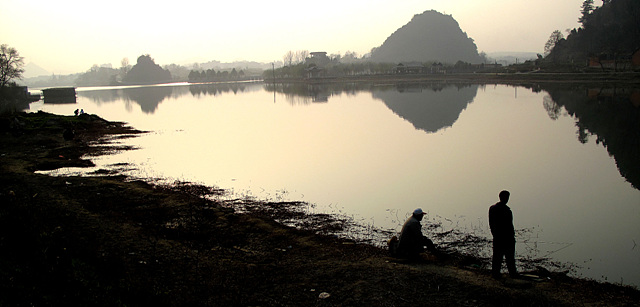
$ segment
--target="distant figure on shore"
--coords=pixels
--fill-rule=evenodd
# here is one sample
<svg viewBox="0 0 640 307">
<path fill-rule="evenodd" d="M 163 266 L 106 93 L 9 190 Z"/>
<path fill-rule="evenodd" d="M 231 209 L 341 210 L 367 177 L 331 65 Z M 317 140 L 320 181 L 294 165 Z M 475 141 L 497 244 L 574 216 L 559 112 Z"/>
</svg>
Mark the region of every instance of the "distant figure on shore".
<svg viewBox="0 0 640 307">
<path fill-rule="evenodd" d="M 403 226 L 399 239 L 394 236 L 389 242 L 389 249 L 392 256 L 396 257 L 414 259 L 419 258 L 419 254 L 425 251 L 425 245 L 428 251 L 435 252 L 436 250 L 435 246 L 432 241 L 423 235 L 421 231 L 421 221 L 426 213 L 423 212 L 421 208 L 417 208 L 413 212 L 412 216 L 408 218 Z"/>
<path fill-rule="evenodd" d="M 518 277 L 515 262 L 515 233 L 513 223 L 513 215 L 511 209 L 506 205 L 509 200 L 510 192 L 504 190 L 499 193 L 500 201 L 489 208 L 489 224 L 493 238 L 492 276 L 495 278 L 501 277 L 500 271 L 503 257 L 506 258 L 506 262 L 509 274 L 513 278 Z"/>
<path fill-rule="evenodd" d="M 74 112 L 75 116 L 78 116 L 79 114 L 79 109 L 76 109 Z"/>
</svg>

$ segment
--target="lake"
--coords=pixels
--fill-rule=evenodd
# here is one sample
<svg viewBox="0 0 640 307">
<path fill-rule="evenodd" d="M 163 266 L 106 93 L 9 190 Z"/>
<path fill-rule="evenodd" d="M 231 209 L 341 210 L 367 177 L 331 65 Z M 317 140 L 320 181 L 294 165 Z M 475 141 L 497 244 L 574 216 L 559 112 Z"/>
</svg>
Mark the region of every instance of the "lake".
<svg viewBox="0 0 640 307">
<path fill-rule="evenodd" d="M 616 283 L 640 285 L 640 143 L 640 88 L 614 86 L 601 87 L 571 84 L 516 86 L 433 83 L 425 84 L 288 84 L 238 83 L 234 84 L 172 84 L 160 86 L 77 88 L 77 103 L 63 104 L 31 103 L 30 110 L 72 115 L 77 108 L 112 121 L 128 122 L 134 128 L 152 132 L 125 142 L 141 149 L 95 159 L 98 169 L 122 162 L 135 165 L 133 176 L 195 182 L 227 189 L 236 197 L 252 197 L 268 200 L 297 200 L 312 203 L 311 212 L 343 214 L 371 227 L 399 231 L 406 217 L 418 206 L 427 212 L 426 222 L 441 223 L 441 229 L 456 229 L 489 237 L 488 207 L 498 201 L 498 193 L 504 189 L 511 191 L 510 202 L 518 232 L 517 257 L 545 257 L 578 265 L 577 275 Z"/>
</svg>

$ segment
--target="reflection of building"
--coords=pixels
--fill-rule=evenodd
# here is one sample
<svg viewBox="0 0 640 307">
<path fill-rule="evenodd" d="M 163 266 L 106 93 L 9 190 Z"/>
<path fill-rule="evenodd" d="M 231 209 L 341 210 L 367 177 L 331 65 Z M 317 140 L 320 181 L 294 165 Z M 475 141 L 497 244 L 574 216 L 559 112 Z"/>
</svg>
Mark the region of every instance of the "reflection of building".
<svg viewBox="0 0 640 307">
<path fill-rule="evenodd" d="M 325 93 L 320 93 L 312 97 L 312 102 L 317 103 L 327 103 L 329 98 L 329 95 Z"/>
<path fill-rule="evenodd" d="M 591 99 L 602 101 L 612 100 L 618 98 L 624 99 L 628 98 L 628 99 L 634 106 L 639 107 L 640 105 L 640 90 L 635 88 L 591 88 L 587 90 L 587 96 Z"/>
</svg>

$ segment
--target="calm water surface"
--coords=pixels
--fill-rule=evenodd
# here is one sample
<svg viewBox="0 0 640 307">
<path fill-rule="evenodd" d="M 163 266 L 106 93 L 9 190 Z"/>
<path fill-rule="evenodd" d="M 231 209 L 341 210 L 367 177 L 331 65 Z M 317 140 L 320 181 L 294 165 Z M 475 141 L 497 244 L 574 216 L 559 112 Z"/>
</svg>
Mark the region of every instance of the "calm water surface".
<svg viewBox="0 0 640 307">
<path fill-rule="evenodd" d="M 510 190 L 515 228 L 528 230 L 518 238 L 518 256 L 535 255 L 582 266 L 577 274 L 591 278 L 640 286 L 640 191 L 640 139 L 638 89 L 573 87 L 555 85 L 551 88 L 436 84 L 388 85 L 278 86 L 276 91 L 264 84 L 208 85 L 174 84 L 165 86 L 114 88 L 79 88 L 76 104 L 31 104 L 31 111 L 42 110 L 59 114 L 72 114 L 77 108 L 113 121 L 123 121 L 138 129 L 153 132 L 126 142 L 142 149 L 97 159 L 98 168 L 125 161 L 137 167 L 135 176 L 168 178 L 202 183 L 232 190 L 235 195 L 271 199 L 303 200 L 316 205 L 314 212 L 339 212 L 379 228 L 399 231 L 404 220 L 413 209 L 420 207 L 428 213 L 429 220 L 443 223 L 444 228 L 466 230 L 489 237 L 487 217 L 488 207 L 498 201 L 498 191 Z"/>
</svg>

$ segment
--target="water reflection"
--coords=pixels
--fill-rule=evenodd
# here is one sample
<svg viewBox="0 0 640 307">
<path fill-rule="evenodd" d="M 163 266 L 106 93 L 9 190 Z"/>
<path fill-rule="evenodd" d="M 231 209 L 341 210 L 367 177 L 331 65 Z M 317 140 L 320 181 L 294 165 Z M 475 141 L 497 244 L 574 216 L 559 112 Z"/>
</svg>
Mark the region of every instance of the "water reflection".
<svg viewBox="0 0 640 307">
<path fill-rule="evenodd" d="M 377 90 L 373 92 L 373 97 L 383 100 L 387 107 L 392 110 L 395 114 L 412 123 L 415 128 L 431 133 L 436 132 L 444 128 L 451 127 L 458 118 L 460 114 L 475 97 L 477 93 L 478 85 L 455 85 L 439 84 L 405 84 L 396 86 L 397 91 L 381 90 Z"/>
<path fill-rule="evenodd" d="M 139 87 L 112 89 L 89 91 L 84 91 L 78 92 L 78 96 L 85 97 L 99 104 L 115 102 L 123 99 L 127 105 L 131 102 L 139 105 L 142 112 L 149 114 L 153 114 L 161 103 L 167 98 L 173 96 L 174 87 L 166 86 L 157 86 L 155 87 Z M 126 109 L 130 110 L 129 105 Z"/>
<path fill-rule="evenodd" d="M 231 92 L 235 94 L 245 92 L 247 88 L 247 84 L 243 83 L 220 83 L 216 84 L 191 84 L 187 86 L 171 86 L 167 85 L 161 86 L 156 86 L 136 87 L 95 90 L 82 91 L 78 93 L 79 96 L 88 98 L 93 101 L 99 104 L 115 102 L 120 100 L 124 100 L 128 110 L 131 110 L 129 103 L 132 102 L 140 106 L 141 110 L 147 114 L 153 114 L 164 100 L 168 98 L 178 99 L 182 96 L 189 94 L 195 97 L 208 96 L 215 96 L 224 93 L 229 93 Z"/>
<path fill-rule="evenodd" d="M 365 83 L 295 83 L 275 84 L 267 83 L 264 87 L 265 91 L 283 93 L 287 102 L 292 105 L 304 105 L 314 103 L 328 103 L 330 96 L 343 94 L 352 95 L 359 92 L 370 91 L 374 86 L 373 84 Z"/>
<path fill-rule="evenodd" d="M 549 93 L 549 97 L 544 100 L 544 106 L 549 114 L 550 118 L 555 120 L 559 117 L 562 108 L 571 116 L 576 119 L 577 135 L 578 141 L 584 144 L 595 137 L 595 143 L 603 145 L 614 159 L 621 175 L 636 189 L 640 189 L 640 136 L 640 89 L 632 87 L 624 87 L 612 85 L 600 87 L 588 86 L 574 86 L 570 88 L 556 85 L 547 85 L 542 88 Z"/>
<path fill-rule="evenodd" d="M 247 84 L 241 83 L 220 83 L 218 84 L 193 84 L 189 85 L 189 92 L 194 96 L 199 97 L 203 95 L 214 96 L 225 93 L 229 93 L 231 92 L 235 94 L 245 92 Z"/>
</svg>

